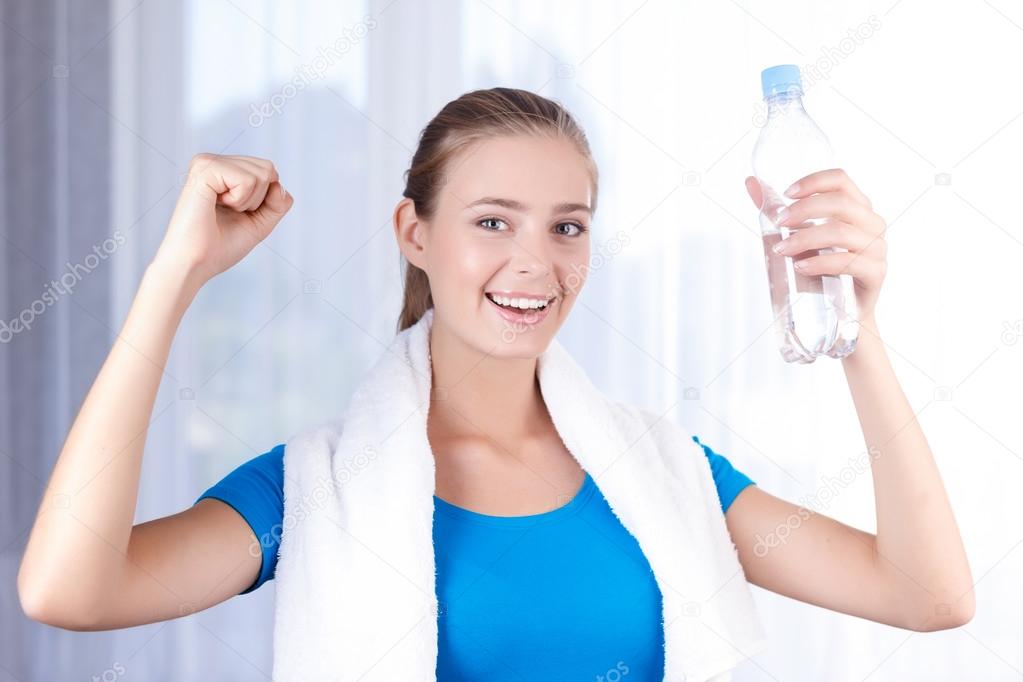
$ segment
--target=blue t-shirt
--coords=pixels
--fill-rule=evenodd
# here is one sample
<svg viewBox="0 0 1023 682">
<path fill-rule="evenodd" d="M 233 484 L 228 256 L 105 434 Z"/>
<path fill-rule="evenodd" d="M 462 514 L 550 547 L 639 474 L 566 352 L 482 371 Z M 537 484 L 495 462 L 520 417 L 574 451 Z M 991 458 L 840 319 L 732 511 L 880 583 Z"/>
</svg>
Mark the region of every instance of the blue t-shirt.
<svg viewBox="0 0 1023 682">
<path fill-rule="evenodd" d="M 436 562 L 436 587 L 439 604 L 437 676 L 439 680 L 603 679 L 662 680 L 664 643 L 661 619 L 661 595 L 650 567 L 637 542 L 616 517 L 588 472 L 581 488 L 567 504 L 550 511 L 524 516 L 488 516 L 462 508 L 435 497 L 433 534 Z M 262 568 L 255 582 L 240 594 L 253 591 L 274 576 L 283 520 L 283 443 L 269 451 L 242 464 L 196 499 L 216 498 L 233 507 L 249 524 L 262 546 Z M 723 514 L 742 489 L 754 482 L 694 436 L 708 458 Z M 344 579 L 343 567 L 339 567 L 339 579 Z"/>
</svg>

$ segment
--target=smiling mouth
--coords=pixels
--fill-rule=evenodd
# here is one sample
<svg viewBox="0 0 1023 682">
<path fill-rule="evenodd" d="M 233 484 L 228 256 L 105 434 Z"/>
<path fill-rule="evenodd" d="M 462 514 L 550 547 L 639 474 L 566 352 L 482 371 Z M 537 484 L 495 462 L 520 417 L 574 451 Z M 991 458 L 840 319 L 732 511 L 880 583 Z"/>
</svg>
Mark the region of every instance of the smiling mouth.
<svg viewBox="0 0 1023 682">
<path fill-rule="evenodd" d="M 542 312 L 549 308 L 556 299 L 554 298 L 548 299 L 544 305 L 534 308 L 522 308 L 514 306 L 501 304 L 495 300 L 489 292 L 484 294 L 493 304 L 504 310 L 519 313 L 533 313 Z"/>
</svg>

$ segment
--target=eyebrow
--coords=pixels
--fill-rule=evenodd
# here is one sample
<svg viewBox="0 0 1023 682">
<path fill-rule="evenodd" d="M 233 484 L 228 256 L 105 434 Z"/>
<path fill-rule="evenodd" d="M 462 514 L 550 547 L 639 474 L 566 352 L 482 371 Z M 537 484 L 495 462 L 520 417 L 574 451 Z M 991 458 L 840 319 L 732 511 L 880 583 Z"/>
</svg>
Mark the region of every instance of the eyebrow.
<svg viewBox="0 0 1023 682">
<path fill-rule="evenodd" d="M 508 209 L 523 212 L 528 211 L 528 207 L 521 202 L 515 200 L 496 197 L 484 197 L 468 204 L 464 207 L 467 209 L 480 205 L 494 205 L 501 206 Z M 584 204 L 568 202 L 558 204 L 553 207 L 555 213 L 568 212 L 580 210 L 592 215 L 592 210 L 588 205 Z"/>
</svg>

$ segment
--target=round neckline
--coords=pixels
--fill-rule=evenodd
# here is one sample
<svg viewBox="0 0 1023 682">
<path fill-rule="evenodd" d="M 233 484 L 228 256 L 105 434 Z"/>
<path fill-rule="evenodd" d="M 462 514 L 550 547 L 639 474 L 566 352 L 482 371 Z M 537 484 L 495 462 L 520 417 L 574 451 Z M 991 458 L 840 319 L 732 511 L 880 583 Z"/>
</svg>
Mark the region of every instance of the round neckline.
<svg viewBox="0 0 1023 682">
<path fill-rule="evenodd" d="M 534 514 L 505 516 L 485 514 L 452 504 L 434 495 L 435 510 L 459 519 L 492 525 L 509 526 L 526 526 L 558 519 L 574 513 L 583 507 L 596 489 L 596 485 L 589 473 L 585 472 L 584 480 L 580 488 L 569 502 L 554 509 Z"/>
</svg>

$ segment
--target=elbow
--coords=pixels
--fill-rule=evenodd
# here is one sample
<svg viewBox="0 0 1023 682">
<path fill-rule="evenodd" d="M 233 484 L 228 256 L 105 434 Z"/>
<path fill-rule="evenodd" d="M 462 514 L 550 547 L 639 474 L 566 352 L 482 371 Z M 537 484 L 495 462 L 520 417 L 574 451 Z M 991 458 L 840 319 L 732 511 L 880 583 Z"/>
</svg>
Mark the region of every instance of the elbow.
<svg viewBox="0 0 1023 682">
<path fill-rule="evenodd" d="M 972 588 L 960 597 L 941 600 L 931 600 L 922 611 L 918 613 L 907 626 L 908 629 L 918 632 L 932 632 L 957 628 L 966 625 L 974 618 L 976 610 L 975 596 Z"/>
<path fill-rule="evenodd" d="M 42 598 L 42 591 L 29 582 L 25 560 L 23 557 L 17 577 L 17 592 L 20 608 L 28 619 L 38 622 L 45 622 L 45 608 Z"/>
<path fill-rule="evenodd" d="M 92 631 L 98 629 L 97 611 L 93 609 L 80 609 L 75 607 L 72 601 L 59 599 L 43 585 L 32 584 L 19 572 L 17 590 L 20 607 L 25 616 L 31 620 L 45 625 L 73 631 Z"/>
<path fill-rule="evenodd" d="M 67 630 L 84 632 L 98 630 L 95 618 L 83 617 L 69 610 L 57 607 L 39 598 L 27 599 L 19 593 L 19 598 L 22 610 L 26 617 L 38 623 Z"/>
</svg>

